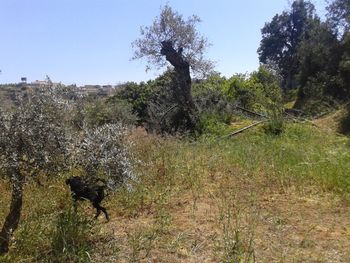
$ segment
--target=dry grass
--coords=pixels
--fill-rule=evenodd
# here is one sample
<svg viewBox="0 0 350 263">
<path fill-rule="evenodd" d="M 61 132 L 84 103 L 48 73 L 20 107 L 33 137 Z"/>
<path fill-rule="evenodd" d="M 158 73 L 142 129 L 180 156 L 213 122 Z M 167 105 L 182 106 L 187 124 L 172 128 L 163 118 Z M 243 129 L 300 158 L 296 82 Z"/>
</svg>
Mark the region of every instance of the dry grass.
<svg viewBox="0 0 350 263">
<path fill-rule="evenodd" d="M 342 120 L 343 120 L 347 113 L 347 109 L 343 108 L 339 110 L 317 119 L 312 122 L 315 124 L 321 129 L 326 132 L 335 133 L 339 132 L 340 130 Z"/>
<path fill-rule="evenodd" d="M 92 262 L 350 262 L 350 211 L 348 195 L 350 191 L 347 184 L 349 177 L 344 177 L 347 172 L 349 156 L 348 139 L 330 136 L 310 128 L 289 127 L 291 132 L 278 139 L 252 132 L 224 141 L 201 142 L 193 143 L 174 138 L 162 138 L 148 135 L 140 129 L 129 136 L 135 143 L 134 153 L 142 161 L 137 169 L 141 182 L 133 182 L 133 192 L 123 189 L 107 197 L 106 206 L 111 216 L 111 221 L 107 222 L 101 217 L 92 228 L 89 240 L 90 247 L 89 256 Z M 69 194 L 63 183 L 63 179 L 46 180 L 44 188 L 39 188 L 32 182 L 26 188 L 25 202 L 21 226 L 15 235 L 11 251 L 5 262 L 50 262 L 50 230 L 57 215 L 70 206 Z M 5 182 L 0 187 L 0 205 L 7 204 L 9 191 Z M 78 210 L 87 217 L 93 217 L 93 209 L 87 204 L 83 204 Z M 5 212 L 5 207 L 0 213 L 1 219 Z"/>
</svg>

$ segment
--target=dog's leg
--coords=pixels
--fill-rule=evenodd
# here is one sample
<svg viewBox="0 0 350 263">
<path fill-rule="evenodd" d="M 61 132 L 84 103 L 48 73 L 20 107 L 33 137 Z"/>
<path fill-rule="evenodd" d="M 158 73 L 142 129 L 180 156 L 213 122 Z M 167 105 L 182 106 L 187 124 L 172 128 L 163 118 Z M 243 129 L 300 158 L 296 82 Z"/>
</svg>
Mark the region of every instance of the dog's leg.
<svg viewBox="0 0 350 263">
<path fill-rule="evenodd" d="M 77 203 L 78 199 L 76 195 L 74 194 L 72 194 L 73 202 L 73 208 L 75 213 L 77 213 Z"/>
<path fill-rule="evenodd" d="M 106 209 L 104 207 L 100 206 L 100 208 L 105 215 L 106 220 L 109 221 L 109 216 Z"/>
<path fill-rule="evenodd" d="M 96 208 L 96 212 L 95 219 L 97 219 L 101 212 L 100 206 L 97 202 L 93 202 L 93 207 Z"/>
<path fill-rule="evenodd" d="M 96 209 L 96 214 L 95 218 L 97 219 L 101 212 L 102 211 L 104 213 L 107 220 L 108 221 L 109 221 L 109 217 L 107 212 L 105 208 L 101 206 L 100 205 L 99 203 L 95 202 L 94 201 L 93 205 Z"/>
</svg>

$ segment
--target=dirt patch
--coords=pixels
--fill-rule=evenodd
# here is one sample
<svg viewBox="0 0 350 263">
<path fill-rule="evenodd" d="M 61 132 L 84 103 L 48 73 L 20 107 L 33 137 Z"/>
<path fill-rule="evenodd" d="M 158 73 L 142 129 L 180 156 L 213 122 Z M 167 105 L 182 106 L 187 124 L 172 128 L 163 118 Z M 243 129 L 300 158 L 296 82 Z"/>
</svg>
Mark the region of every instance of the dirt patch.
<svg viewBox="0 0 350 263">
<path fill-rule="evenodd" d="M 234 229 L 240 232 L 242 240 L 246 240 L 251 233 L 255 257 L 258 262 L 350 262 L 350 211 L 349 206 L 331 196 L 302 196 L 298 193 L 265 193 L 255 197 L 254 204 L 244 198 L 235 204 L 232 216 L 237 219 L 239 217 L 240 222 L 232 222 Z M 200 196 L 195 205 L 190 195 L 186 195 L 173 201 L 167 210 L 171 216 L 171 224 L 168 230 L 158 236 L 151 245 L 148 252 L 142 251 L 139 262 L 218 262 L 222 259 L 225 248 L 223 242 L 225 234 L 221 227 L 222 209 L 209 190 Z M 136 218 L 115 218 L 109 223 L 103 225 L 101 229 L 108 229 L 114 233 L 114 237 L 119 242 L 121 250 L 120 262 L 130 262 L 131 248 L 130 235 L 147 235 L 155 221 L 150 215 L 141 215 Z"/>
</svg>

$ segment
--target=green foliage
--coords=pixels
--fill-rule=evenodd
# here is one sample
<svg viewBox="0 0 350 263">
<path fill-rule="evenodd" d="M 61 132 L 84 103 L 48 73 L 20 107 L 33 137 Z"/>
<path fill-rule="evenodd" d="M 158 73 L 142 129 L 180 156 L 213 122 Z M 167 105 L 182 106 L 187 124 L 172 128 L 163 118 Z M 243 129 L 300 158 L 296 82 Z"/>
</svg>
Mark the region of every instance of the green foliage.
<svg viewBox="0 0 350 263">
<path fill-rule="evenodd" d="M 22 223 L 16 234 L 16 250 L 21 252 L 22 255 L 26 255 L 31 257 L 33 262 L 37 262 L 41 259 L 47 257 L 46 253 L 51 249 L 49 241 L 51 233 L 50 234 L 51 229 L 51 225 L 47 226 L 49 224 L 51 224 L 47 217 L 42 218 L 41 220 L 37 218 L 32 217 Z M 46 227 L 43 226 L 46 225 Z"/>
<path fill-rule="evenodd" d="M 346 92 L 342 84 L 341 78 L 338 73 L 339 63 L 341 59 L 341 49 L 338 41 L 336 37 L 332 32 L 330 28 L 326 23 L 322 23 L 318 20 L 314 20 L 307 35 L 305 36 L 298 49 L 298 57 L 300 63 L 298 77 L 300 85 L 298 96 L 295 106 L 297 108 L 302 109 L 308 114 L 319 114 L 318 110 L 324 111 L 325 102 L 328 102 L 332 100 L 343 100 L 346 96 Z"/>
<path fill-rule="evenodd" d="M 227 79 L 219 74 L 221 73 L 214 72 L 206 77 L 205 79 L 196 80 L 192 85 L 192 92 L 195 99 L 196 103 L 200 110 L 204 109 L 208 106 L 213 106 L 221 99 L 226 99 L 222 97 L 227 95 L 224 92 L 224 87 L 227 83 Z M 204 102 L 203 104 L 202 99 Z"/>
<path fill-rule="evenodd" d="M 283 113 L 280 111 L 277 110 L 273 112 L 272 113 L 269 117 L 269 121 L 264 125 L 264 129 L 266 133 L 274 135 L 279 135 L 284 131 L 285 127 L 285 122 L 283 117 Z"/>
<path fill-rule="evenodd" d="M 280 80 L 277 74 L 263 66 L 256 71 L 249 75 L 235 75 L 228 79 L 217 73 L 213 73 L 203 80 L 196 80 L 192 86 L 193 92 L 193 96 L 199 115 L 198 130 L 202 132 L 212 132 L 215 134 L 220 134 L 225 131 L 231 115 L 234 114 L 236 105 L 268 115 L 272 108 L 282 104 L 280 84 Z M 125 100 L 132 105 L 134 113 L 138 115 L 140 124 L 144 125 L 148 130 L 163 131 L 161 132 L 172 133 L 180 131 L 182 126 L 187 126 L 180 120 L 184 120 L 180 107 L 174 97 L 174 86 L 176 82 L 173 71 L 169 70 L 155 80 L 144 83 L 137 84 L 133 83 L 126 83 L 111 100 L 119 99 Z"/>
<path fill-rule="evenodd" d="M 299 89 L 298 95 L 298 99 L 295 104 L 295 108 L 302 109 L 304 116 L 318 116 L 336 109 L 341 101 L 335 99 L 335 97 L 330 94 L 330 90 L 335 90 L 339 89 L 339 78 L 330 76 L 323 72 L 321 72 L 314 77 L 310 77 L 306 83 L 305 87 Z"/>
<path fill-rule="evenodd" d="M 293 107 L 303 110 L 306 115 L 316 115 L 327 110 L 340 102 L 344 102 L 349 96 L 350 71 L 348 65 L 350 45 L 347 37 L 350 27 L 347 15 L 350 11 L 348 1 L 340 0 L 331 1 L 328 7 L 328 20 L 324 23 L 315 13 L 314 5 L 309 1 L 299 0 L 295 0 L 292 4 L 290 10 L 282 12 L 274 17 L 271 22 L 265 24 L 262 30 L 262 40 L 258 51 L 260 61 L 266 65 L 277 70 L 281 74 L 282 80 L 282 85 L 284 89 L 298 88 L 297 99 Z"/>
<path fill-rule="evenodd" d="M 237 95 L 237 91 L 244 88 L 244 84 L 246 79 L 246 75 L 242 74 L 236 74 L 234 75 L 228 79 L 222 84 L 222 88 L 225 94 L 228 98 L 232 100 L 236 99 Z"/>
<path fill-rule="evenodd" d="M 258 70 L 248 75 L 235 75 L 228 79 L 222 77 L 218 74 L 211 75 L 205 80 L 195 84 L 193 88 L 194 92 L 194 96 L 200 113 L 200 125 L 202 132 L 217 135 L 222 135 L 232 130 L 229 126 L 234 115 L 237 114 L 236 105 L 249 110 L 255 111 L 275 119 L 277 115 L 280 115 L 280 125 L 283 121 L 282 115 L 283 109 L 282 97 L 279 77 L 273 71 L 261 66 Z"/>
<path fill-rule="evenodd" d="M 304 32 L 303 39 L 300 43 L 297 51 L 298 59 L 300 64 L 298 68 L 298 78 L 300 84 L 303 88 L 310 77 L 314 77 L 321 72 L 324 72 L 331 76 L 336 74 L 341 54 L 339 51 L 340 49 L 339 43 L 336 37 L 331 30 L 327 23 L 322 23 L 319 19 L 315 19 L 309 23 L 309 31 Z"/>
<path fill-rule="evenodd" d="M 299 64 L 297 56 L 298 47 L 306 32 L 308 31 L 309 23 L 315 19 L 317 19 L 314 6 L 310 1 L 296 0 L 292 3 L 290 10 L 282 12 L 282 13 L 273 17 L 272 21 L 265 24 L 261 31 L 262 33 L 262 39 L 258 50 L 260 62 L 278 70 L 282 77 L 282 85 L 284 89 L 297 88 L 296 77 L 298 70 Z"/>
<path fill-rule="evenodd" d="M 109 99 L 111 101 L 121 99 L 119 100 L 127 101 L 132 107 L 133 113 L 137 115 L 138 119 L 138 123 L 141 124 L 147 121 L 148 116 L 147 111 L 147 106 L 151 98 L 155 94 L 154 87 L 156 85 L 151 85 L 152 81 L 146 82 L 148 83 L 142 82 L 139 84 L 132 82 L 128 82 L 120 86 L 117 92 L 114 96 Z"/>
<path fill-rule="evenodd" d="M 330 23 L 336 32 L 341 34 L 341 32 L 348 32 L 350 29 L 350 4 L 348 0 L 331 0 L 327 8 L 328 12 L 327 16 Z"/>
<path fill-rule="evenodd" d="M 194 97 L 198 110 L 201 114 L 206 113 L 213 113 L 228 112 L 232 111 L 232 103 L 229 99 L 225 94 L 223 90 L 219 88 L 212 88 L 202 87 L 199 85 L 195 85 Z"/>
<path fill-rule="evenodd" d="M 289 109 L 292 108 L 293 108 L 294 105 L 298 95 L 298 91 L 297 89 L 293 89 L 293 90 L 284 91 L 282 94 L 282 99 L 284 104 L 285 102 L 285 107 Z"/>
<path fill-rule="evenodd" d="M 137 123 L 137 118 L 132 112 L 132 106 L 127 102 L 122 100 L 118 100 L 116 97 L 112 99 L 107 99 L 107 101 L 101 100 L 96 100 L 92 102 L 87 103 L 84 108 L 83 116 L 87 125 L 91 127 L 101 126 L 105 124 L 118 123 L 125 125 L 133 125 Z"/>
<path fill-rule="evenodd" d="M 237 74 L 228 79 L 227 83 L 224 87 L 225 94 L 232 100 L 235 100 L 241 106 L 248 109 L 252 109 L 253 106 L 255 102 L 256 97 L 253 89 L 255 88 L 248 84 L 247 83 L 247 76 L 245 75 Z"/>
<path fill-rule="evenodd" d="M 90 262 L 90 254 L 89 256 L 90 246 L 88 240 L 90 230 L 92 225 L 92 221 L 85 218 L 71 208 L 68 210 L 61 213 L 58 217 L 56 223 L 56 228 L 52 235 L 51 248 L 52 246 L 52 262 Z"/>
<path fill-rule="evenodd" d="M 265 169 L 264 174 L 273 177 L 283 185 L 295 185 L 314 186 L 325 191 L 331 191 L 345 196 L 349 196 L 350 179 L 347 171 L 349 164 L 347 160 L 349 156 L 348 145 L 348 141 L 346 138 L 324 133 L 308 126 L 295 124 L 286 126 L 284 133 L 280 136 L 276 138 L 269 135 L 253 134 L 244 136 L 230 145 L 232 150 L 230 157 L 241 165 L 243 169 L 257 172 L 261 169 Z"/>
<path fill-rule="evenodd" d="M 264 113 L 268 113 L 271 107 L 276 104 L 280 104 L 282 99 L 281 95 L 280 82 L 279 78 L 276 73 L 269 69 L 264 66 L 260 66 L 258 70 L 253 72 L 249 76 L 243 75 L 235 75 L 229 79 L 227 81 L 224 86 L 224 90 L 226 95 L 233 100 L 239 105 L 244 108 Z"/>
<path fill-rule="evenodd" d="M 210 134 L 218 136 L 227 134 L 232 130 L 229 125 L 231 124 L 232 114 L 202 114 L 200 117 L 200 121 L 201 129 L 204 134 Z"/>
<path fill-rule="evenodd" d="M 282 103 L 282 97 L 279 78 L 275 73 L 263 66 L 261 66 L 257 71 L 252 73 L 250 79 L 249 78 L 252 87 L 256 94 L 256 108 L 253 108 L 267 113 L 269 115 L 271 111 L 275 112 L 276 108 L 281 111 Z"/>
<path fill-rule="evenodd" d="M 171 92 L 168 88 L 172 83 L 172 79 L 171 74 L 168 70 L 165 73 L 154 80 L 151 80 L 147 82 L 142 82 L 138 84 L 133 82 L 128 82 L 122 85 L 114 96 L 109 99 L 111 101 L 120 99 L 121 100 L 126 101 L 132 105 L 132 110 L 134 114 L 136 114 L 139 120 L 138 124 L 144 124 L 150 121 L 149 105 L 155 100 L 159 97 L 165 96 L 169 97 L 172 94 L 167 94 L 162 91 L 165 90 L 168 92 L 167 93 Z"/>
<path fill-rule="evenodd" d="M 226 84 L 227 86 L 227 81 L 225 77 L 222 77 L 217 73 L 211 75 L 203 81 L 198 82 L 193 85 L 193 95 L 200 115 L 199 120 L 199 128 L 201 132 L 208 134 L 219 135 L 223 135 L 229 131 L 229 127 L 234 109 L 233 101 L 227 94 L 225 90 Z"/>
</svg>

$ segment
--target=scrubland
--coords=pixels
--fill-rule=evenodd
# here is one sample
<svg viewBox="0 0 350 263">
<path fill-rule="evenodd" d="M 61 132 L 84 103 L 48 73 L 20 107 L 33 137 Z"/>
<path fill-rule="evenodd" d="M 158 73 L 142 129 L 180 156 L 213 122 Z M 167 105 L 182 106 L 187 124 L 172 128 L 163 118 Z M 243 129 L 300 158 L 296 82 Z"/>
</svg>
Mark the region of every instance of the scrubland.
<svg viewBox="0 0 350 263">
<path fill-rule="evenodd" d="M 23 212 L 19 228 L 14 235 L 10 252 L 0 259 L 1 262 L 350 262 L 350 230 L 350 161 L 349 138 L 306 124 L 288 124 L 283 134 L 276 136 L 265 134 L 260 127 L 256 128 L 234 137 L 220 138 L 205 135 L 195 141 L 185 138 L 149 135 L 142 129 L 136 129 L 128 136 L 133 143 L 133 152 L 139 161 L 136 168 L 137 179 L 115 193 L 109 193 L 104 203 L 112 218 L 108 223 L 102 216 L 97 220 L 92 220 L 94 212 L 88 202 L 80 202 L 77 214 L 73 211 L 69 190 L 64 183 L 64 179 L 77 171 L 50 178 L 42 177 L 40 187 L 36 181 L 28 181 L 26 185 Z M 10 189 L 6 180 L 0 183 L 0 217 L 2 221 L 7 212 L 10 196 Z"/>
</svg>

